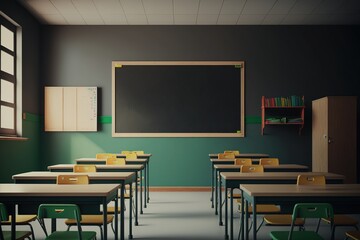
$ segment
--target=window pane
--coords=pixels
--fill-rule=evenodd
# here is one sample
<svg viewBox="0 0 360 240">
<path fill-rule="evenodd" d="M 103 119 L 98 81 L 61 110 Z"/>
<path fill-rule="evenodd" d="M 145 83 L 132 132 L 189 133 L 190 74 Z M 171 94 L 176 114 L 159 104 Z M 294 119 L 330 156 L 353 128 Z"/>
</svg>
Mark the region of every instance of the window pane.
<svg viewBox="0 0 360 240">
<path fill-rule="evenodd" d="M 10 103 L 14 103 L 14 84 L 11 82 L 1 79 L 1 100 Z"/>
<path fill-rule="evenodd" d="M 14 129 L 14 108 L 9 107 L 5 106 L 1 106 L 1 128 L 12 129 Z"/>
<path fill-rule="evenodd" d="M 14 33 L 2 25 L 1 26 L 1 45 L 12 51 L 14 51 Z"/>
<path fill-rule="evenodd" d="M 8 73 L 12 75 L 14 75 L 14 57 L 9 54 L 3 51 L 1 51 L 1 70 Z"/>
</svg>

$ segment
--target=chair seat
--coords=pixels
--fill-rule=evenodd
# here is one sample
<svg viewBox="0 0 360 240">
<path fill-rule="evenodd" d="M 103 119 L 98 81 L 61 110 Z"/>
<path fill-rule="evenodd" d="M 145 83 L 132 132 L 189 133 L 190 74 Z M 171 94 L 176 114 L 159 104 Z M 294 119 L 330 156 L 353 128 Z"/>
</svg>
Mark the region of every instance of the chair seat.
<svg viewBox="0 0 360 240">
<path fill-rule="evenodd" d="M 358 221 L 354 218 L 350 216 L 346 215 L 336 214 L 338 215 L 334 215 L 333 225 L 334 224 L 336 226 L 354 226 L 358 224 Z M 322 218 L 322 220 L 329 224 L 331 223 L 330 219 L 324 218 Z"/>
<path fill-rule="evenodd" d="M 81 225 L 103 225 L 103 215 L 83 215 L 81 216 L 82 220 L 80 222 Z M 76 220 L 74 219 L 67 219 L 65 222 L 66 225 L 76 225 Z M 112 215 L 108 215 L 107 218 L 107 224 L 111 223 L 113 220 L 114 216 Z"/>
<path fill-rule="evenodd" d="M 37 215 L 16 215 L 16 225 L 26 225 L 33 221 L 35 221 L 37 219 Z M 7 221 L 2 221 L 1 224 L 6 225 L 11 225 L 11 215 L 9 215 L 9 220 Z"/>
<path fill-rule="evenodd" d="M 29 231 L 16 231 L 16 240 L 22 240 L 29 237 L 30 235 L 31 237 L 31 232 Z M 10 240 L 11 238 L 11 231 L 3 231 L 4 240 Z"/>
<path fill-rule="evenodd" d="M 44 240 L 55 240 L 74 239 L 78 239 L 78 232 L 74 231 L 66 231 L 64 232 L 53 232 L 50 236 L 46 237 L 46 239 Z M 90 231 L 82 231 L 81 235 L 83 240 L 88 240 L 95 239 L 96 237 L 96 232 Z"/>
<path fill-rule="evenodd" d="M 256 212 L 261 214 L 262 213 L 275 213 L 280 212 L 280 208 L 278 206 L 270 204 L 257 204 L 256 207 Z M 253 213 L 253 209 L 252 206 L 249 206 L 248 211 L 251 215 Z M 241 212 L 241 204 L 239 204 L 239 212 Z"/>
<path fill-rule="evenodd" d="M 114 214 L 115 212 L 115 207 L 113 206 L 108 206 L 107 209 L 107 213 Z M 118 208 L 118 213 L 122 212 L 121 211 L 121 209 L 119 206 Z"/>
<path fill-rule="evenodd" d="M 240 199 L 241 198 L 241 194 L 239 193 L 233 193 L 233 199 Z M 230 192 L 228 195 L 228 198 L 232 197 L 231 196 Z"/>
<path fill-rule="evenodd" d="M 296 231 L 298 232 L 293 232 L 291 240 L 321 240 L 325 239 L 323 238 L 315 232 L 311 231 Z M 270 235 L 273 240 L 286 240 L 288 239 L 289 231 L 272 231 L 271 230 Z"/>
<path fill-rule="evenodd" d="M 347 231 L 346 234 L 346 236 L 354 240 L 360 240 L 360 231 Z"/>
<path fill-rule="evenodd" d="M 267 225 L 284 226 L 291 226 L 292 222 L 292 215 L 288 214 L 276 214 L 272 215 L 266 215 L 264 216 L 264 220 Z M 305 223 L 304 219 L 300 218 L 297 218 L 294 224 L 296 225 L 294 226 L 303 226 Z"/>
</svg>

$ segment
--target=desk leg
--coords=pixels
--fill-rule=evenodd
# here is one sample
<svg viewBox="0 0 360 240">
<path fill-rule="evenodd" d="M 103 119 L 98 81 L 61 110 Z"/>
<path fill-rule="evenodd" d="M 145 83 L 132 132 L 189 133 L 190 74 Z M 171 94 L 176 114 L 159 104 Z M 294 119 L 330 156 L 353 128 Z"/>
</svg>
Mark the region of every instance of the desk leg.
<svg viewBox="0 0 360 240">
<path fill-rule="evenodd" d="M 15 215 L 16 211 L 16 206 L 15 204 L 12 206 L 13 210 L 11 224 L 11 240 L 15 240 L 16 238 L 16 213 Z"/>
<path fill-rule="evenodd" d="M 244 199 L 245 198 L 241 197 L 241 209 L 240 230 L 239 230 L 241 234 L 241 240 L 244 240 Z M 241 196 L 243 196 L 243 192 L 241 189 Z"/>
<path fill-rule="evenodd" d="M 142 178 L 143 174 L 141 173 L 143 172 L 141 169 L 140 174 L 140 214 L 143 214 L 142 198 L 143 196 L 142 197 L 143 193 L 143 183 Z"/>
<path fill-rule="evenodd" d="M 120 239 L 123 240 L 125 239 L 124 235 L 124 209 L 125 205 L 124 200 L 125 189 L 125 186 L 126 185 L 122 184 L 120 190 L 121 188 L 120 197 L 120 207 L 121 211 L 120 218 Z M 130 210 L 131 212 L 131 209 Z"/>
<path fill-rule="evenodd" d="M 211 204 L 211 208 L 214 208 L 214 172 L 213 163 L 211 163 L 211 199 L 210 197 Z"/>
<path fill-rule="evenodd" d="M 249 238 L 249 231 L 248 226 L 249 228 L 248 223 L 249 216 L 248 207 L 248 202 L 249 201 L 245 200 L 245 228 L 244 228 L 246 240 L 250 239 Z"/>
<path fill-rule="evenodd" d="M 132 216 L 133 218 L 132 214 L 133 210 L 132 201 L 132 183 L 130 183 L 129 190 L 129 209 L 130 207 L 129 212 L 129 239 L 133 239 L 132 230 L 132 219 L 133 221 Z M 106 237 L 105 239 L 107 239 Z M 136 180 L 137 182 L 137 179 Z"/>
<path fill-rule="evenodd" d="M 149 158 L 147 162 L 146 161 L 147 169 L 147 197 L 148 195 L 147 199 L 147 203 L 149 203 L 150 198 L 149 191 L 150 182 L 149 181 Z"/>
<path fill-rule="evenodd" d="M 135 185 L 135 225 L 138 226 L 138 182 L 136 178 Z"/>
<path fill-rule="evenodd" d="M 231 188 L 230 189 L 230 239 L 233 240 L 233 190 L 235 189 Z"/>
<path fill-rule="evenodd" d="M 218 189 L 219 181 L 218 171 L 216 169 L 215 174 L 215 186 L 216 184 L 215 189 L 215 215 L 218 215 L 218 191 L 219 193 Z"/>
<path fill-rule="evenodd" d="M 145 184 L 144 188 L 145 186 L 144 191 L 144 208 L 147 208 L 147 163 L 145 164 L 144 173 L 144 186 Z"/>
<path fill-rule="evenodd" d="M 225 214 L 224 212 L 225 218 L 225 239 L 229 239 L 228 230 L 228 209 L 227 192 L 227 186 L 226 181 L 225 179 L 224 194 L 225 210 Z M 220 204 L 221 206 L 221 203 Z"/>
<path fill-rule="evenodd" d="M 223 225 L 222 218 L 222 194 L 221 190 L 222 184 L 221 178 L 219 178 L 219 182 L 218 186 L 219 185 L 218 189 L 219 201 L 217 205 L 218 205 L 219 211 L 218 210 L 219 214 L 219 225 L 221 226 Z"/>
<path fill-rule="evenodd" d="M 107 239 L 107 204 L 106 200 L 103 200 L 103 238 L 106 239 Z"/>
<path fill-rule="evenodd" d="M 253 200 L 253 206 L 252 204 L 253 212 L 253 240 L 256 240 L 257 238 L 257 231 L 256 233 L 257 227 L 257 219 L 256 204 L 254 197 Z"/>
<path fill-rule="evenodd" d="M 119 222 L 118 215 L 119 215 L 118 210 L 118 198 L 116 195 L 115 202 L 115 240 L 118 240 L 118 220 Z M 106 212 L 107 210 L 107 204 L 106 206 Z M 104 221 L 104 225 L 106 222 L 107 221 Z M 106 225 L 103 227 L 107 227 Z"/>
</svg>

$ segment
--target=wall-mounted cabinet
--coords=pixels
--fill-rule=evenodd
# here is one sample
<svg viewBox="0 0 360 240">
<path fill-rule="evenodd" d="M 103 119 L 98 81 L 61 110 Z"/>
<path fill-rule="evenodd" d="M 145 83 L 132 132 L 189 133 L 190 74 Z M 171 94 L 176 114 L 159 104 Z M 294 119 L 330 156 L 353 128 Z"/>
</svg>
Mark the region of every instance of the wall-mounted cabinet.
<svg viewBox="0 0 360 240">
<path fill-rule="evenodd" d="M 45 87 L 45 131 L 97 131 L 97 87 Z"/>
<path fill-rule="evenodd" d="M 264 132 L 265 126 L 278 125 L 276 126 L 283 125 L 299 125 L 299 134 L 301 134 L 301 131 L 304 125 L 304 108 L 305 110 L 304 101 L 304 97 L 294 96 L 289 97 L 285 98 L 281 97 L 277 98 L 265 98 L 265 96 L 262 96 L 262 106 L 261 104 L 262 120 L 261 133 L 263 136 Z"/>
</svg>

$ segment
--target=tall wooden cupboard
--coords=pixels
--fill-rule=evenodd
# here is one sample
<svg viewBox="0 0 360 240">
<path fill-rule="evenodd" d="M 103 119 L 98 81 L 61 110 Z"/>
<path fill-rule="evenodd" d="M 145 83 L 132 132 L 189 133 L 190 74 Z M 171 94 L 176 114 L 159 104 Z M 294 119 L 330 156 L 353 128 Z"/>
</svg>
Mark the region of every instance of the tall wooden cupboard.
<svg viewBox="0 0 360 240">
<path fill-rule="evenodd" d="M 346 178 L 345 183 L 357 183 L 357 118 L 357 98 L 353 96 L 329 96 L 312 101 L 312 170 L 315 172 L 330 172 L 344 175 Z"/>
</svg>

